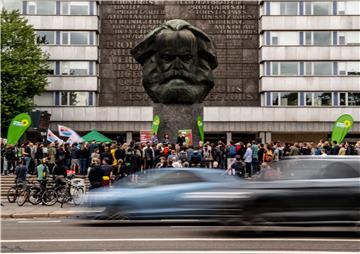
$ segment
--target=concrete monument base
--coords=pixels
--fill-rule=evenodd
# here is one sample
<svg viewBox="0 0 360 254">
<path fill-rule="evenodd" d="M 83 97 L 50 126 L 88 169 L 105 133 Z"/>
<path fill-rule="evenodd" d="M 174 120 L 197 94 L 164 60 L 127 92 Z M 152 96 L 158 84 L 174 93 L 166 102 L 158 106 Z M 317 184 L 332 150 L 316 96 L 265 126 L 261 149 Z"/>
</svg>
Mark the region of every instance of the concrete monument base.
<svg viewBox="0 0 360 254">
<path fill-rule="evenodd" d="M 199 145 L 200 137 L 197 125 L 197 118 L 199 114 L 203 119 L 203 103 L 188 104 L 169 104 L 155 103 L 153 109 L 154 115 L 159 115 L 160 119 L 160 123 L 159 130 L 158 134 L 159 142 L 162 142 L 165 134 L 169 135 L 171 143 L 176 143 L 177 138 L 179 130 L 190 129 L 192 130 L 193 144 L 195 147 Z"/>
</svg>

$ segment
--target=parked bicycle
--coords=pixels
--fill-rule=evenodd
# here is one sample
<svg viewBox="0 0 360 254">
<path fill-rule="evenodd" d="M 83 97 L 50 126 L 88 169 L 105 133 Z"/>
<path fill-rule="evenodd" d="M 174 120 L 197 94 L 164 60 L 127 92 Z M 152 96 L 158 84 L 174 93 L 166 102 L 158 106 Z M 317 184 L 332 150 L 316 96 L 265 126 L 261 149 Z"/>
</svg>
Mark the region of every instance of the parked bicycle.
<svg viewBox="0 0 360 254">
<path fill-rule="evenodd" d="M 22 191 L 26 183 L 16 183 L 15 181 L 15 185 L 9 188 L 9 190 L 7 192 L 7 198 L 10 204 L 11 203 L 15 203 L 18 197 Z"/>
</svg>

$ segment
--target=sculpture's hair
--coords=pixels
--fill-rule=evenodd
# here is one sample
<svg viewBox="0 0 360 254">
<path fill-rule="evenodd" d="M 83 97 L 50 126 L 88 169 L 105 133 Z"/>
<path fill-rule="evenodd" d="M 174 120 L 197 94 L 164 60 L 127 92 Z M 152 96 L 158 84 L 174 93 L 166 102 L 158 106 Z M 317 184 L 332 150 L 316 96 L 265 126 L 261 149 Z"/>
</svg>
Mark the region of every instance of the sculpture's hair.
<svg viewBox="0 0 360 254">
<path fill-rule="evenodd" d="M 138 63 L 139 62 L 142 66 L 150 56 L 156 53 L 156 49 L 154 44 L 156 37 L 161 31 L 166 29 L 174 31 L 188 30 L 192 32 L 197 39 L 198 49 L 198 57 L 202 58 L 208 62 L 211 69 L 215 69 L 218 65 L 215 46 L 209 36 L 201 30 L 193 26 L 187 22 L 183 20 L 178 19 L 174 19 L 166 22 L 152 31 L 146 35 L 144 39 L 131 50 L 131 53 Z"/>
</svg>

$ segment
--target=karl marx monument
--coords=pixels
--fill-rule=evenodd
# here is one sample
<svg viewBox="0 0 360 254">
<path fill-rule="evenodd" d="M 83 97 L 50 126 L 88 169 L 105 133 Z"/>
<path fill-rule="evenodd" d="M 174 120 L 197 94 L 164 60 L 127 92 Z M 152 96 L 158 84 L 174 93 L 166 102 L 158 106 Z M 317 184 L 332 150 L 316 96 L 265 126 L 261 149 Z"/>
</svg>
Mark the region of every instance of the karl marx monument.
<svg viewBox="0 0 360 254">
<path fill-rule="evenodd" d="M 162 134 L 168 134 L 174 142 L 179 129 L 191 129 L 192 131 L 194 145 L 198 146 L 199 136 L 196 123 L 196 119 L 198 115 L 203 116 L 203 106 L 202 102 L 214 86 L 214 80 L 212 71 L 218 66 L 215 47 L 210 37 L 201 30 L 193 26 L 184 20 L 175 19 L 166 22 L 149 33 L 145 37 L 142 41 L 131 50 L 133 57 L 142 65 L 143 81 L 143 85 L 146 91 L 155 104 L 154 107 L 154 114 L 158 114 L 160 118 L 159 136 L 162 140 Z"/>
<path fill-rule="evenodd" d="M 201 103 L 205 98 L 214 86 L 214 81 L 212 72 L 217 66 L 217 59 L 214 45 L 209 36 L 202 31 L 183 20 L 176 19 L 168 21 L 148 34 L 131 52 L 134 57 L 143 67 L 143 84 L 146 91 L 151 98 L 155 103 L 174 104 L 184 104 Z"/>
</svg>

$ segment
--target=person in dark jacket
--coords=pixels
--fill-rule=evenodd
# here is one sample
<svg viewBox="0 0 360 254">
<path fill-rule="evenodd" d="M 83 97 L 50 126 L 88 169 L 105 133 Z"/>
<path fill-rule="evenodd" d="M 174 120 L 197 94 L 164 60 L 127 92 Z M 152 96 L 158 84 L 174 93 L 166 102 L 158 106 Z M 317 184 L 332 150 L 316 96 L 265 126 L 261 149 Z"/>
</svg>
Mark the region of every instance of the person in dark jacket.
<svg viewBox="0 0 360 254">
<path fill-rule="evenodd" d="M 23 159 L 19 159 L 18 161 L 18 165 L 15 170 L 16 178 L 16 183 L 19 184 L 24 184 L 26 181 L 27 172 L 27 168 L 24 164 L 24 160 Z"/>
<path fill-rule="evenodd" d="M 100 161 L 99 159 L 95 159 L 93 160 L 93 164 L 91 167 L 88 177 L 90 184 L 90 185 L 89 189 L 93 189 L 98 188 L 102 186 L 102 182 L 104 174 L 104 172 L 100 165 Z"/>
<path fill-rule="evenodd" d="M 7 169 L 6 173 L 13 173 L 15 169 L 15 167 L 16 155 L 14 150 L 12 146 L 10 145 L 9 145 L 6 150 L 4 155 L 6 159 L 7 163 Z M 3 168 L 0 170 L 3 171 Z"/>
</svg>

